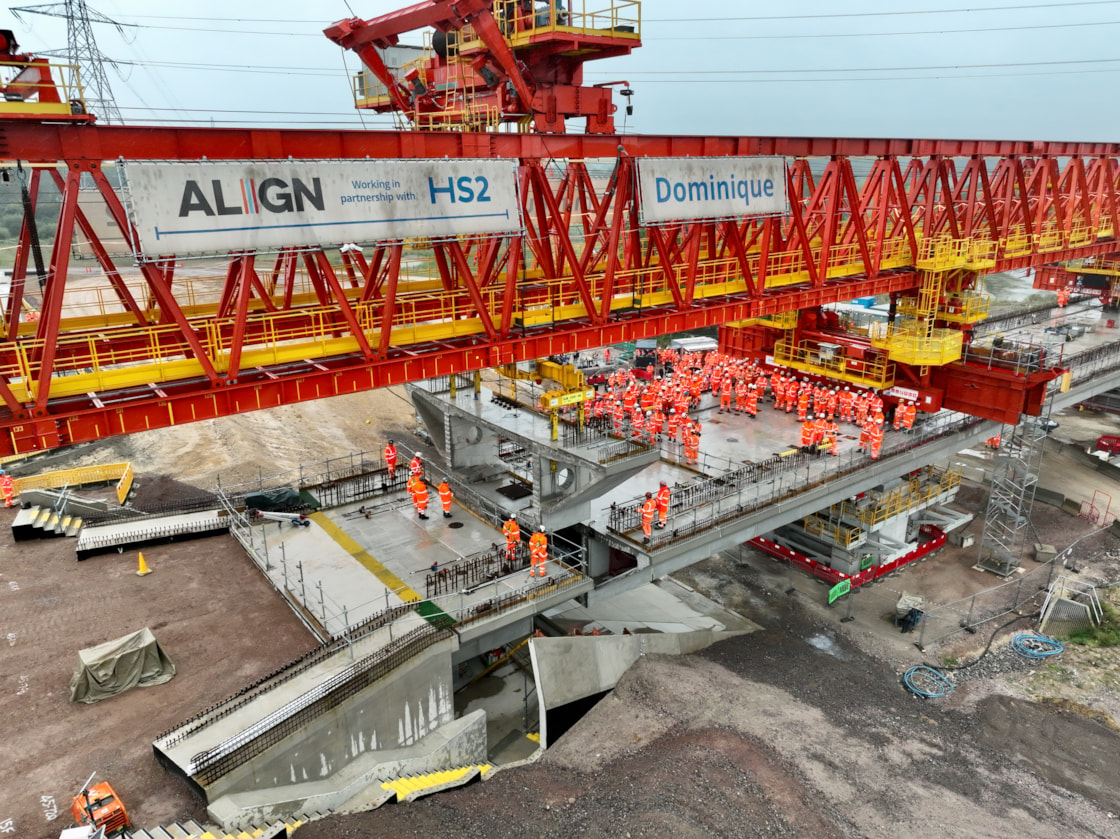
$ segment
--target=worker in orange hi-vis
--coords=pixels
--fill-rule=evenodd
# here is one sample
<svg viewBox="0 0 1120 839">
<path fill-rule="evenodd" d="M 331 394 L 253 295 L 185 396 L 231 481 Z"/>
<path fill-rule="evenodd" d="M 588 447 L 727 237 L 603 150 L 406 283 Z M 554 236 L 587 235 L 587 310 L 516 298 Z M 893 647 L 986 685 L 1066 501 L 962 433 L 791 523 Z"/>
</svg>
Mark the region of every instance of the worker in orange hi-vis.
<svg viewBox="0 0 1120 839">
<path fill-rule="evenodd" d="M 748 416 L 755 418 L 757 415 L 759 392 L 756 385 L 752 385 L 747 388 L 747 392 L 745 398 L 744 409 Z"/>
<path fill-rule="evenodd" d="M 661 481 L 660 486 L 655 498 L 656 507 L 658 514 L 658 522 L 656 526 L 660 529 L 664 529 L 666 525 L 667 517 L 671 501 L 671 491 L 666 481 Z"/>
<path fill-rule="evenodd" d="M 667 421 L 667 432 L 670 440 L 677 440 L 678 436 L 679 420 L 675 408 L 671 408 Z"/>
<path fill-rule="evenodd" d="M 894 430 L 898 431 L 901 427 L 904 414 L 904 407 L 905 403 L 900 401 L 896 406 L 893 412 L 893 422 L 892 422 Z"/>
<path fill-rule="evenodd" d="M 9 507 L 13 506 L 12 500 L 14 488 L 14 482 L 11 475 L 4 471 L 0 470 L 0 491 L 4 495 L 5 507 Z"/>
<path fill-rule="evenodd" d="M 424 475 L 423 465 L 419 454 L 417 452 L 410 461 L 410 476 L 423 479 Z"/>
<path fill-rule="evenodd" d="M 691 462 L 695 462 L 698 458 L 700 442 L 700 434 L 693 429 L 686 432 L 684 448 L 686 461 Z"/>
<path fill-rule="evenodd" d="M 638 509 L 641 515 L 641 527 L 644 535 L 643 542 L 650 543 L 652 525 L 656 509 L 656 503 L 651 492 L 645 493 L 645 501 Z"/>
<path fill-rule="evenodd" d="M 427 520 L 426 510 L 429 500 L 429 496 L 426 484 L 421 478 L 417 478 L 413 484 L 412 498 L 418 514 L 418 518 L 422 520 Z"/>
<path fill-rule="evenodd" d="M 1057 303 L 1058 307 L 1065 307 L 1069 301 L 1070 293 L 1068 289 L 1062 288 L 1057 291 Z"/>
<path fill-rule="evenodd" d="M 511 515 L 509 519 L 503 524 L 502 530 L 506 543 L 506 557 L 511 561 L 516 560 L 516 550 L 520 540 L 520 529 L 515 516 Z"/>
<path fill-rule="evenodd" d="M 860 427 L 860 432 L 858 444 L 858 451 L 868 451 L 870 445 L 872 425 L 871 423 L 865 421 Z"/>
<path fill-rule="evenodd" d="M 872 460 L 878 460 L 883 442 L 883 429 L 881 425 L 875 425 L 870 432 L 870 452 Z"/>
<path fill-rule="evenodd" d="M 906 403 L 902 420 L 902 427 L 907 432 L 912 430 L 916 420 L 917 408 L 915 402 L 911 401 Z"/>
<path fill-rule="evenodd" d="M 747 387 L 746 380 L 741 378 L 735 385 L 735 410 L 741 412 L 745 410 L 746 406 Z"/>
<path fill-rule="evenodd" d="M 772 396 L 772 403 L 775 410 L 781 410 L 784 399 L 784 380 L 780 377 L 774 379 L 773 377 L 770 382 L 770 392 Z"/>
<path fill-rule="evenodd" d="M 548 540 L 543 527 L 540 527 L 530 538 L 529 543 L 531 563 L 530 576 L 538 575 L 544 578 L 547 574 L 546 569 Z"/>
<path fill-rule="evenodd" d="M 846 385 L 843 390 L 837 396 L 837 400 L 841 418 L 842 421 L 849 422 L 853 421 L 854 415 L 853 410 L 854 396 Z"/>
<path fill-rule="evenodd" d="M 384 448 L 383 454 L 390 479 L 393 479 L 395 472 L 398 457 L 398 453 L 393 439 L 389 439 Z"/>
<path fill-rule="evenodd" d="M 451 489 L 446 479 L 443 479 L 438 486 L 438 493 L 442 508 L 444 518 L 448 518 L 452 517 L 451 511 L 453 496 Z"/>
<path fill-rule="evenodd" d="M 798 394 L 797 399 L 797 413 L 799 422 L 805 422 L 808 413 L 810 400 L 810 392 L 808 387 L 803 387 Z"/>
<path fill-rule="evenodd" d="M 800 445 L 801 449 L 807 451 L 812 449 L 816 433 L 816 424 L 815 420 L 806 420 L 802 422 L 800 441 Z"/>
<path fill-rule="evenodd" d="M 839 447 L 838 442 L 839 428 L 835 422 L 831 420 L 826 420 L 822 422 L 823 428 L 823 433 L 822 448 L 829 450 L 835 456 L 839 456 Z"/>
<path fill-rule="evenodd" d="M 726 377 L 723 381 L 720 390 L 720 404 L 719 413 L 731 410 L 732 385 L 730 377 Z"/>
</svg>

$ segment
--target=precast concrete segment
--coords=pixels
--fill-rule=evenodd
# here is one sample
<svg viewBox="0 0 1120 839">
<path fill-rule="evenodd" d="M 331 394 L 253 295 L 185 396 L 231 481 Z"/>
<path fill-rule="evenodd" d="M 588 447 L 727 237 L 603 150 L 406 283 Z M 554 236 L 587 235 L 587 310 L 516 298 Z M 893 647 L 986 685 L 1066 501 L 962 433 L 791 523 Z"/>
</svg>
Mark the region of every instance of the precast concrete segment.
<svg viewBox="0 0 1120 839">
<path fill-rule="evenodd" d="M 312 520 L 350 555 L 375 575 L 378 580 L 395 593 L 405 602 L 421 601 L 423 597 L 410 587 L 396 575 L 372 556 L 321 511 L 309 515 Z"/>
<path fill-rule="evenodd" d="M 645 633 L 622 636 L 610 636 L 547 638 L 534 638 L 529 642 L 534 674 L 542 708 L 551 710 L 577 700 L 611 690 L 634 662 L 646 654 L 680 655 L 693 653 L 721 640 L 745 633 L 741 631 L 696 630 L 682 633 Z"/>
</svg>

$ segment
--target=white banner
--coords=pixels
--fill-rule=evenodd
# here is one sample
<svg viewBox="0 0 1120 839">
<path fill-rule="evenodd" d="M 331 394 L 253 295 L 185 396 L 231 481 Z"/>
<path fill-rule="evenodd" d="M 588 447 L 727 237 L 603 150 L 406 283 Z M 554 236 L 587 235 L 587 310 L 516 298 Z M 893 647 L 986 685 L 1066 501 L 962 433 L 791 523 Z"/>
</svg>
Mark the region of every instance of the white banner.
<svg viewBox="0 0 1120 839">
<path fill-rule="evenodd" d="M 418 238 L 444 238 L 460 235 L 516 233 L 521 230 L 515 160 L 466 159 L 462 160 L 354 160 L 323 162 L 268 160 L 237 163 L 213 162 L 124 162 L 132 214 L 144 255 L 157 256 L 308 246 Z"/>
<path fill-rule="evenodd" d="M 919 393 L 917 390 L 896 385 L 884 391 L 884 394 L 904 400 L 914 401 L 918 401 L 919 397 Z"/>
<path fill-rule="evenodd" d="M 696 157 L 692 158 L 641 158 L 637 160 L 640 201 L 640 219 L 643 226 L 672 221 L 730 218 L 752 215 L 778 215 L 788 213 L 784 159 L 780 157 Z"/>
</svg>

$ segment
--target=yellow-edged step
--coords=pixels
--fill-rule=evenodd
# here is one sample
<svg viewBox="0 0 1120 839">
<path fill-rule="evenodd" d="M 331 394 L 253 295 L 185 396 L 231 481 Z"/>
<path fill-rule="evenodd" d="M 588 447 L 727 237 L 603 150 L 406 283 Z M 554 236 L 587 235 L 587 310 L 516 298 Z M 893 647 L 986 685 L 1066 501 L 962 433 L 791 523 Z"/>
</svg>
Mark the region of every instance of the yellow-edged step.
<svg viewBox="0 0 1120 839">
<path fill-rule="evenodd" d="M 457 786 L 465 783 L 477 776 L 485 777 L 493 768 L 491 764 L 481 764 L 417 775 L 407 776 L 381 783 L 382 788 L 395 793 L 398 802 L 411 800 L 451 786 Z"/>
</svg>

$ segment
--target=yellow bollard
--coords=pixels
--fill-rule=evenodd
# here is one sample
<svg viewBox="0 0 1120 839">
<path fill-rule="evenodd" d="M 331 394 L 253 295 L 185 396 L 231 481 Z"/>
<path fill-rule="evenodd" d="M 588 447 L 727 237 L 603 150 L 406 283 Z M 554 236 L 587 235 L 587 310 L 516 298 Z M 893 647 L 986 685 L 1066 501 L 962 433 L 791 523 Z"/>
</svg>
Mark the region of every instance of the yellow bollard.
<svg viewBox="0 0 1120 839">
<path fill-rule="evenodd" d="M 138 565 L 137 576 L 144 576 L 152 573 L 145 560 L 142 551 L 138 555 Z"/>
</svg>

